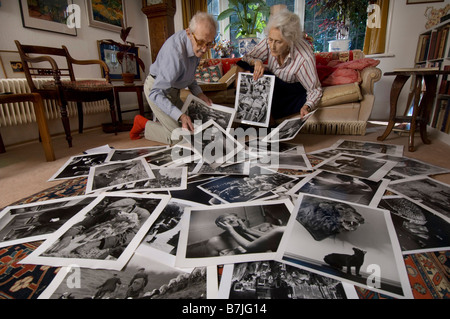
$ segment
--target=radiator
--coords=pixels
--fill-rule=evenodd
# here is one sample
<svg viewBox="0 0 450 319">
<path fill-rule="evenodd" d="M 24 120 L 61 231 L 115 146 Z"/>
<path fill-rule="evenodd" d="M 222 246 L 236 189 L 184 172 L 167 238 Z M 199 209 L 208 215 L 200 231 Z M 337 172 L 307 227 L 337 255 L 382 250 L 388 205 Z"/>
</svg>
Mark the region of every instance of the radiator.
<svg viewBox="0 0 450 319">
<path fill-rule="evenodd" d="M 19 103 L 0 104 L 0 127 L 18 125 L 31 123 L 36 121 L 33 105 L 31 102 L 23 102 Z M 26 79 L 21 78 L 19 79 L 0 79 L 0 92 L 10 92 L 18 94 L 23 93 L 31 93 L 30 89 L 27 83 Z M 83 114 L 92 114 L 96 113 L 109 112 L 109 105 L 107 100 L 103 100 L 103 101 L 83 103 Z M 45 99 L 44 101 L 45 112 L 47 119 L 51 120 L 60 118 L 60 109 L 55 100 L 49 100 Z M 76 103 L 70 101 L 67 108 L 69 118 L 70 117 L 76 117 L 78 114 Z M 39 78 L 34 80 L 36 87 L 39 88 L 43 83 L 52 79 Z"/>
</svg>

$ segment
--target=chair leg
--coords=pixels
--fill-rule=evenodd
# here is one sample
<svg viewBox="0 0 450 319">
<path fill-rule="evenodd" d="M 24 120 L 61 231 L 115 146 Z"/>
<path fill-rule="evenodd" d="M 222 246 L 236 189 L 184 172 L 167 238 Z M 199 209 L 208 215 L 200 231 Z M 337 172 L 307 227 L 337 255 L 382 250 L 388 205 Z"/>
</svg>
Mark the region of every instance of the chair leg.
<svg viewBox="0 0 450 319">
<path fill-rule="evenodd" d="M 84 116 L 82 106 L 82 102 L 77 102 L 78 118 L 79 124 L 79 128 L 78 130 L 81 135 L 83 132 Z"/>
<path fill-rule="evenodd" d="M 72 139 L 70 127 L 70 122 L 68 116 L 67 109 L 67 105 L 62 105 L 60 108 L 61 118 L 64 129 L 66 135 L 66 139 L 68 143 L 69 147 L 72 147 Z"/>
<path fill-rule="evenodd" d="M 5 153 L 6 151 L 4 143 L 0 132 L 0 153 Z"/>
</svg>

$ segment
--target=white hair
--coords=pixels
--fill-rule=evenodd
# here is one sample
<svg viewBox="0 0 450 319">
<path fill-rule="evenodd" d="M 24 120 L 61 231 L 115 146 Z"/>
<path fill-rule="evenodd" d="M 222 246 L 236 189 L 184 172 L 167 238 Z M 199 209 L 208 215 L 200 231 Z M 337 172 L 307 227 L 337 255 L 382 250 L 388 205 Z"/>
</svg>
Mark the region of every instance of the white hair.
<svg viewBox="0 0 450 319">
<path fill-rule="evenodd" d="M 218 23 L 212 15 L 206 12 L 202 12 L 198 11 L 192 18 L 189 25 L 189 28 L 192 33 L 194 33 L 198 25 L 202 23 L 207 23 L 213 28 L 215 28 L 215 33 L 218 29 Z"/>
<path fill-rule="evenodd" d="M 283 9 L 275 14 L 270 16 L 268 23 L 265 30 L 266 36 L 271 29 L 278 29 L 285 40 L 287 40 L 291 45 L 296 42 L 300 41 L 303 37 L 303 32 L 299 16 L 296 14 L 286 9 Z"/>
</svg>

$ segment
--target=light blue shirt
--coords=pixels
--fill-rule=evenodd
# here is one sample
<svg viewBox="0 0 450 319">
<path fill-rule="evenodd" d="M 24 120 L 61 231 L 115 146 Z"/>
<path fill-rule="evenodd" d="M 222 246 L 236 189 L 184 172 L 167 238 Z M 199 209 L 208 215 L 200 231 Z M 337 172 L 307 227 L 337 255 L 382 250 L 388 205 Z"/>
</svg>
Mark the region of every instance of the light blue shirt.
<svg viewBox="0 0 450 319">
<path fill-rule="evenodd" d="M 185 30 L 181 30 L 168 38 L 160 50 L 155 61 L 150 68 L 150 74 L 156 78 L 152 89 L 149 95 L 150 100 L 154 103 L 164 112 L 172 118 L 177 121 L 182 114 L 181 110 L 168 99 L 166 93 L 173 88 L 179 89 L 189 88 L 192 94 L 196 96 L 203 92 L 198 85 L 195 78 L 195 73 L 201 59 L 196 57 L 194 53 L 192 44 Z"/>
</svg>

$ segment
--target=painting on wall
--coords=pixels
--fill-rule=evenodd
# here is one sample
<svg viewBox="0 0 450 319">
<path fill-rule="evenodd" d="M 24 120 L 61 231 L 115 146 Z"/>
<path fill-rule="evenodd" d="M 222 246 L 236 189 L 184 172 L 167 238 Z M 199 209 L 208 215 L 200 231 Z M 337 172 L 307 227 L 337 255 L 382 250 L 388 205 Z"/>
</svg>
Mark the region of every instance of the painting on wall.
<svg viewBox="0 0 450 319">
<path fill-rule="evenodd" d="M 120 32 L 121 28 L 126 26 L 126 19 L 125 0 L 86 0 L 88 13 L 89 26 L 103 29 L 111 31 Z"/>
<path fill-rule="evenodd" d="M 77 35 L 77 28 L 70 28 L 67 24 L 67 7 L 72 4 L 72 0 L 19 0 L 23 25 L 26 28 L 41 30 L 59 33 L 75 36 Z"/>
<path fill-rule="evenodd" d="M 25 76 L 21 59 L 18 52 L 16 51 L 0 50 L 0 78 L 24 78 Z"/>
</svg>

